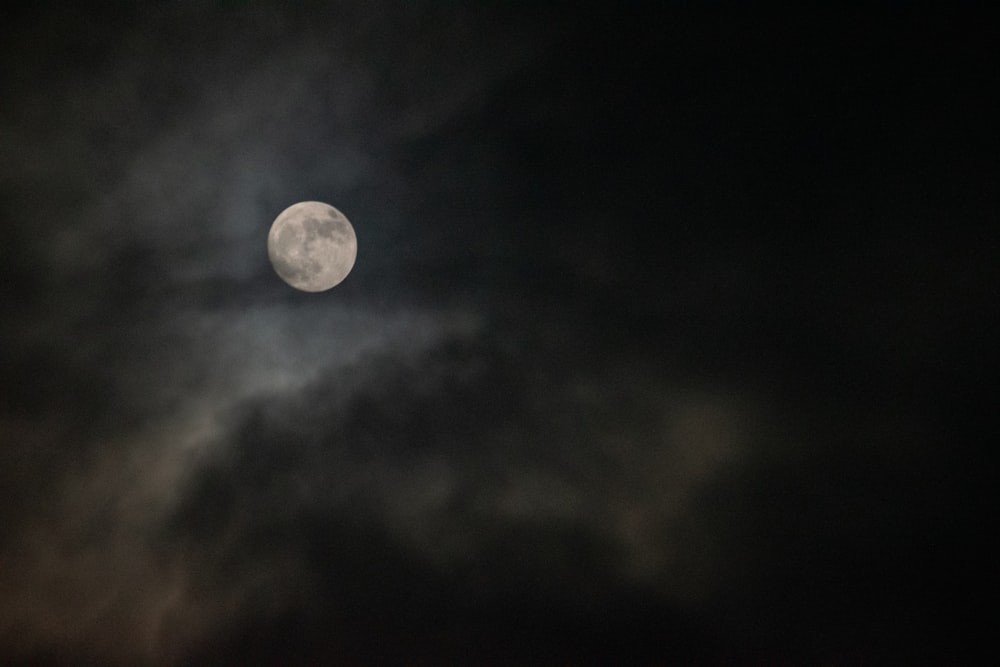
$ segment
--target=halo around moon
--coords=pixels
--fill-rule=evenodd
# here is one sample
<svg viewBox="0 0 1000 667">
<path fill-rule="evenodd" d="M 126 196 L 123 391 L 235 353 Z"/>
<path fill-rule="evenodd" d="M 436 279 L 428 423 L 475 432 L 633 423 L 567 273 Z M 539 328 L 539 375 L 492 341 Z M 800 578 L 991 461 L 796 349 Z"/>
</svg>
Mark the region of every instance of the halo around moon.
<svg viewBox="0 0 1000 667">
<path fill-rule="evenodd" d="M 327 290 L 342 282 L 354 267 L 357 251 L 357 241 L 354 229 L 346 217 L 334 207 L 321 202 L 306 201 L 294 204 L 281 212 L 273 222 L 268 235 L 268 254 L 274 270 L 286 283 L 299 290 L 310 292 L 318 292 Z"/>
</svg>

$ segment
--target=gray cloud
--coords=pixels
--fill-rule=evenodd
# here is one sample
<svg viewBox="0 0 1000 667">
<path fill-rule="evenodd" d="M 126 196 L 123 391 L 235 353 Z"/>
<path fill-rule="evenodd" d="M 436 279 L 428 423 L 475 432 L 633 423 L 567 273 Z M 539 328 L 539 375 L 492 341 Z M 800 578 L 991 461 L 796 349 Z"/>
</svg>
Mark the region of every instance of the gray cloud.
<svg viewBox="0 0 1000 667">
<path fill-rule="evenodd" d="M 928 208 L 888 182 L 811 178 L 885 158 L 838 126 L 789 125 L 798 108 L 830 110 L 827 87 L 808 85 L 728 21 L 567 18 L 556 3 L 538 8 L 378 2 L 364 5 L 180 4 L 143 9 L 27 11 L 3 29 L 5 105 L 0 106 L 0 426 L 0 659 L 162 665 L 302 661 L 466 664 L 477 661 L 606 664 L 784 658 L 804 663 L 945 654 L 968 615 L 939 619 L 934 608 L 954 608 L 948 549 L 970 551 L 981 477 L 973 435 L 983 400 L 968 382 L 995 338 L 981 321 L 993 295 L 977 287 L 990 272 L 989 238 L 977 232 L 940 239 Z M 274 276 L 266 256 L 266 230 L 278 211 L 303 198 L 329 201 L 349 215 L 359 235 L 359 259 L 349 280 L 323 296 L 293 293 Z M 940 181 L 906 172 L 944 200 L 974 201 L 972 176 Z M 962 141 L 921 129 L 960 126 L 931 120 L 905 131 L 937 146 Z M 801 159 L 802 141 L 826 130 L 816 161 Z M 856 93 L 858 104 L 901 109 L 902 102 Z M 984 212 L 969 202 L 949 209 L 955 217 L 977 221 Z M 791 62 L 827 63 L 790 42 Z M 906 235 L 884 220 L 890 212 L 908 220 Z"/>
</svg>

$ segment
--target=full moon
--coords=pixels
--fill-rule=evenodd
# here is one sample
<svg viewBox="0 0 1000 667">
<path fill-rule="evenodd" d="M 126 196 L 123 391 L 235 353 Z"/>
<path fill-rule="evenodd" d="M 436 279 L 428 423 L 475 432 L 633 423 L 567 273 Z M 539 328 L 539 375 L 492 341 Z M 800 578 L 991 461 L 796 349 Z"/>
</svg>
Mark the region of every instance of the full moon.
<svg viewBox="0 0 1000 667">
<path fill-rule="evenodd" d="M 268 254 L 274 270 L 283 280 L 296 289 L 309 292 L 318 292 L 327 290 L 342 282 L 352 270 L 357 255 L 357 241 L 354 229 L 346 217 L 334 207 L 324 203 L 313 201 L 295 203 L 280 213 L 272 224 L 268 237 Z"/>
</svg>

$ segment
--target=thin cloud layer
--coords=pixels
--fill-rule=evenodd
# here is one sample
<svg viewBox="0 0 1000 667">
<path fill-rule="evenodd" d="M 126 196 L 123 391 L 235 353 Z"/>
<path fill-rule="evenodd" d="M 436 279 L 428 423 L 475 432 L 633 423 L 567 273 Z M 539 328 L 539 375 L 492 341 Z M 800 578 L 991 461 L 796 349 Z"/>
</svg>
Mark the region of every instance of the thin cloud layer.
<svg viewBox="0 0 1000 667">
<path fill-rule="evenodd" d="M 985 484 L 975 434 L 986 408 L 972 381 L 996 338 L 982 320 L 991 303 L 990 210 L 980 145 L 966 136 L 977 88 L 943 69 L 908 70 L 922 24 L 911 23 L 894 57 L 877 57 L 880 38 L 813 19 L 704 14 L 596 16 L 560 8 L 387 2 L 283 6 L 274 3 L 25 9 L 2 28 L 4 105 L 0 106 L 0 461 L 0 660 L 113 665 L 274 664 L 645 664 L 785 660 L 805 665 L 970 655 L 974 614 L 957 610 L 971 578 Z M 298 200 L 326 200 L 346 213 L 358 231 L 358 261 L 346 282 L 321 296 L 293 292 L 272 273 L 265 234 L 276 213 Z M 917 141 L 957 157 L 940 174 L 911 151 Z M 944 62 L 957 69 L 981 47 L 969 35 Z M 842 32 L 857 46 L 835 62 L 824 49 Z M 929 86 L 950 103 L 917 115 Z"/>
</svg>

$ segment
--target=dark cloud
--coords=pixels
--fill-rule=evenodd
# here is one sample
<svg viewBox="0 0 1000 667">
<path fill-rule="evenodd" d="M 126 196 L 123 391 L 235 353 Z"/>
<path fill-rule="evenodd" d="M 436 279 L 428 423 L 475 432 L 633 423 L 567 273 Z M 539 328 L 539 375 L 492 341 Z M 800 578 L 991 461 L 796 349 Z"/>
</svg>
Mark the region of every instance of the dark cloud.
<svg viewBox="0 0 1000 667">
<path fill-rule="evenodd" d="M 15 10 L 1 23 L 0 216 L 0 661 L 61 664 L 618 664 L 875 661 L 940 664 L 974 655 L 982 622 L 969 600 L 982 585 L 985 528 L 992 514 L 981 431 L 990 409 L 981 379 L 992 367 L 997 145 L 981 101 L 991 43 L 968 17 L 794 15 L 667 8 L 601 15 L 566 5 L 386 3 L 172 3 L 150 8 L 53 4 Z M 294 293 L 276 277 L 267 259 L 266 230 L 279 211 L 299 200 L 329 201 L 353 220 L 360 248 L 352 276 L 328 294 Z"/>
</svg>

